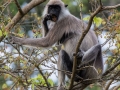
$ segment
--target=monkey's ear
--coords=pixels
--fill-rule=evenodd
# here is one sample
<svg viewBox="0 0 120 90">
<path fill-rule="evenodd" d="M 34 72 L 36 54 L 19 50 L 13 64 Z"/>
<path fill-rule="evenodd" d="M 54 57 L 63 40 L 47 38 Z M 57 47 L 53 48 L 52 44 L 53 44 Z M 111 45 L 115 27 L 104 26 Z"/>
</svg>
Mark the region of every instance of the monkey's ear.
<svg viewBox="0 0 120 90">
<path fill-rule="evenodd" d="M 69 6 L 67 5 L 66 3 L 65 7 Z"/>
</svg>

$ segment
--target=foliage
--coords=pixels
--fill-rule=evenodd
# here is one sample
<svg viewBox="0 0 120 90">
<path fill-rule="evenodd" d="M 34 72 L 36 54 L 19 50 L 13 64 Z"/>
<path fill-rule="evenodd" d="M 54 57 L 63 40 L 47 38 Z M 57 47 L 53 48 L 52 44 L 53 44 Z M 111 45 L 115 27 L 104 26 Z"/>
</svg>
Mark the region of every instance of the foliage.
<svg viewBox="0 0 120 90">
<path fill-rule="evenodd" d="M 103 19 L 102 21 L 102 18 L 98 17 L 94 17 L 93 22 L 96 26 L 97 27 L 99 27 L 102 23 Z M 88 21 L 89 21 L 90 17 L 91 16 L 87 16 L 83 18 L 83 20 Z"/>
<path fill-rule="evenodd" d="M 45 4 L 40 5 L 33 9 L 28 13 L 12 28 L 12 32 L 7 32 L 5 26 L 10 23 L 15 14 L 18 12 L 18 9 L 14 1 L 15 0 L 0 0 L 0 38 L 0 42 L 1 40 L 0 47 L 0 90 L 18 89 L 18 88 L 22 90 L 25 89 L 32 88 L 32 90 L 40 89 L 45 90 L 48 88 L 48 85 L 56 90 L 56 82 L 58 81 L 54 81 L 53 78 L 49 78 L 53 75 L 57 78 L 56 70 L 57 71 L 56 65 L 58 56 L 59 46 L 52 46 L 54 47 L 48 49 L 36 48 L 32 48 L 21 46 L 11 44 L 6 38 L 3 40 L 4 36 L 9 36 L 9 33 L 13 33 L 11 34 L 21 37 L 30 37 L 35 38 L 42 37 L 41 18 L 41 13 L 43 8 Z M 106 12 L 106 13 L 103 12 L 99 14 L 100 15 L 94 17 L 93 22 L 93 28 L 99 38 L 104 40 L 106 41 L 102 42 L 99 40 L 101 42 L 103 50 L 103 56 L 105 61 L 104 65 L 107 65 L 106 71 L 107 70 L 113 66 L 120 61 L 120 56 L 119 58 L 120 52 L 120 13 L 119 9 L 112 9 L 114 10 L 109 10 L 110 13 Z M 95 11 L 98 4 L 96 2 L 95 5 L 94 5 L 90 3 L 94 3 L 94 0 L 89 0 L 89 2 L 86 0 L 75 0 L 71 1 L 67 0 L 63 0 L 65 3 L 69 5 L 68 7 L 73 14 L 77 16 L 82 18 L 82 20 L 83 20 L 88 22 L 92 13 L 91 9 L 92 7 Z M 105 88 L 108 84 L 109 80 L 113 80 L 113 83 L 111 83 L 111 86 L 114 82 L 118 83 L 120 79 L 119 75 L 116 74 L 120 72 L 120 65 L 117 65 L 115 68 L 104 77 L 102 77 L 102 80 L 95 84 L 91 84 L 86 90 L 101 90 L 101 88 Z M 19 4 L 23 7 L 32 0 L 18 0 Z M 107 0 L 102 0 L 102 1 L 105 5 L 110 4 L 111 0 L 109 2 L 109 4 Z M 114 88 L 120 85 L 116 84 Z M 85 14 L 90 15 L 88 16 L 84 16 Z M 66 86 L 67 87 L 69 86 L 69 82 Z M 120 3 L 119 0 L 115 1 Z M 7 82 L 11 82 L 12 83 L 7 83 Z M 83 19 L 82 16 L 84 17 Z"/>
</svg>

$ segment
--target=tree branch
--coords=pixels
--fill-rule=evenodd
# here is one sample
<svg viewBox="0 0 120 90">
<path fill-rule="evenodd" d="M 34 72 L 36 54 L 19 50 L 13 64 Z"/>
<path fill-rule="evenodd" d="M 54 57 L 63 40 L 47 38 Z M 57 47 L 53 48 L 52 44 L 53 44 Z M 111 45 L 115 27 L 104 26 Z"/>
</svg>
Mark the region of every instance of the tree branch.
<svg viewBox="0 0 120 90">
<path fill-rule="evenodd" d="M 43 73 L 40 69 L 39 66 L 36 66 L 36 68 L 37 68 L 39 72 L 42 76 L 46 83 L 48 90 L 50 90 L 49 84 L 46 77 L 45 77 Z"/>
<path fill-rule="evenodd" d="M 20 14 L 24 15 L 24 14 L 17 0 L 14 0 L 17 7 L 20 13 Z"/>
<path fill-rule="evenodd" d="M 109 88 L 111 84 L 114 80 L 115 79 L 113 79 L 109 81 L 104 90 L 109 90 Z"/>
<path fill-rule="evenodd" d="M 113 90 L 118 90 L 120 87 L 120 85 L 116 86 Z"/>
<path fill-rule="evenodd" d="M 110 6 L 106 6 L 102 8 L 102 11 L 113 9 L 120 7 L 120 4 L 116 4 L 118 5 Z"/>
<path fill-rule="evenodd" d="M 22 17 L 28 13 L 31 9 L 40 4 L 44 2 L 45 1 L 47 0 L 33 0 L 25 6 L 21 11 L 24 13 L 22 14 L 19 12 L 17 12 L 17 13 L 13 18 L 10 23 L 7 24 L 5 28 L 5 30 L 9 32 L 21 19 Z"/>
<path fill-rule="evenodd" d="M 106 76 L 108 74 L 113 70 L 119 65 L 120 65 L 120 60 L 119 60 L 120 58 L 118 59 L 119 61 L 110 68 L 102 75 L 102 77 Z"/>
<path fill-rule="evenodd" d="M 115 79 L 116 78 L 119 76 L 120 72 L 119 70 L 114 76 L 113 75 L 111 79 L 113 79 L 109 81 L 104 90 L 109 90 L 109 88 L 112 83 Z M 117 90 L 116 88 L 115 90 Z"/>
</svg>

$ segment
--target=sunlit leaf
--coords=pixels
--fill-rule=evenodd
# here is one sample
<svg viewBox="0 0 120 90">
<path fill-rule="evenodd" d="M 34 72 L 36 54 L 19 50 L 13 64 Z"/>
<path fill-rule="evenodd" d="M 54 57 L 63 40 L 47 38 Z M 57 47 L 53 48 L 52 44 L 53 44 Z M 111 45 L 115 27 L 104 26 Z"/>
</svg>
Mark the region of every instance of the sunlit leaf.
<svg viewBox="0 0 120 90">
<path fill-rule="evenodd" d="M 3 34 L 1 30 L 0 29 L 0 38 Z"/>
<path fill-rule="evenodd" d="M 83 7 L 83 4 L 82 1 L 79 5 L 79 7 Z"/>
<path fill-rule="evenodd" d="M 34 84 L 31 85 L 32 90 L 34 90 Z"/>
<path fill-rule="evenodd" d="M 50 79 L 48 79 L 48 84 L 49 82 L 50 86 L 53 86 L 54 84 L 52 80 Z"/>
<path fill-rule="evenodd" d="M 90 17 L 91 16 L 87 16 L 82 19 L 85 21 L 89 21 Z"/>
<path fill-rule="evenodd" d="M 6 86 L 8 85 L 4 84 L 2 85 L 2 89 L 4 89 L 8 87 Z"/>
<path fill-rule="evenodd" d="M 93 21 L 94 19 L 94 24 L 98 27 L 101 25 L 102 21 L 103 20 L 99 17 L 94 17 Z"/>
</svg>

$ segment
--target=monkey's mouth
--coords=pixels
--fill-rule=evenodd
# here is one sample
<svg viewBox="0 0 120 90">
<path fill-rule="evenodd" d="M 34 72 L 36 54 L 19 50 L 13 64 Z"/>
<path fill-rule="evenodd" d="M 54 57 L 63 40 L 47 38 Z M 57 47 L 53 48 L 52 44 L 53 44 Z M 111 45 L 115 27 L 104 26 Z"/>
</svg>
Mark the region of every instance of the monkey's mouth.
<svg viewBox="0 0 120 90">
<path fill-rule="evenodd" d="M 54 14 L 52 14 L 52 21 L 56 22 L 58 19 L 58 17 Z"/>
</svg>

